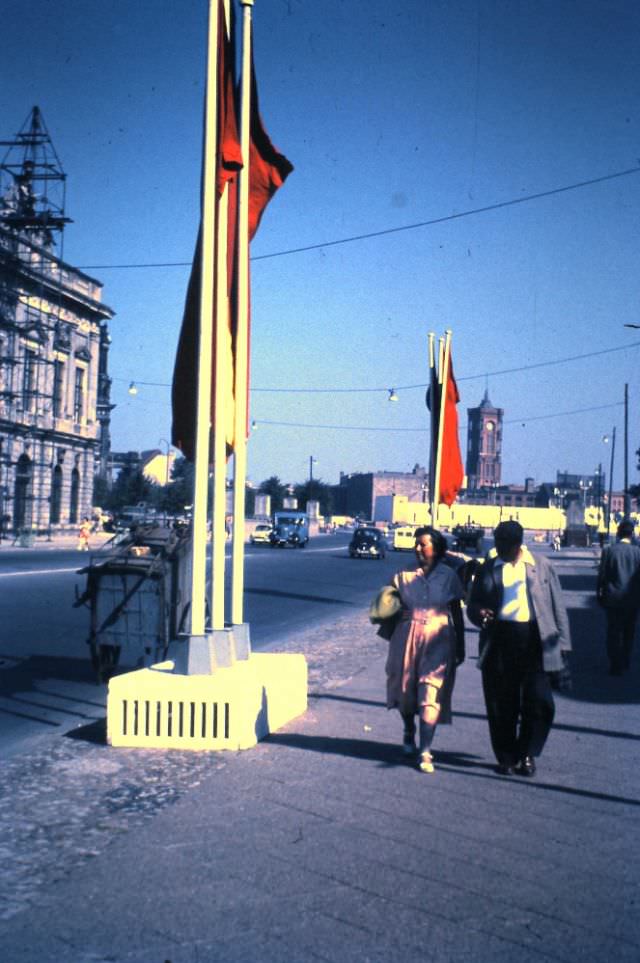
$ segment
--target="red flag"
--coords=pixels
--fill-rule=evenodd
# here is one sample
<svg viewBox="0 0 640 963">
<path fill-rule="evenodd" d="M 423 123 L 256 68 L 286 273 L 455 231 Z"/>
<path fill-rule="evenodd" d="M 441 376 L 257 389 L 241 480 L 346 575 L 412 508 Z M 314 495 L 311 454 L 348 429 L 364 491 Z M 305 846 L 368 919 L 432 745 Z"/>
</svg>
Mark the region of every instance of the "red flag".
<svg viewBox="0 0 640 963">
<path fill-rule="evenodd" d="M 451 507 L 463 482 L 463 467 L 459 443 L 457 405 L 460 399 L 453 371 L 451 359 L 449 356 L 449 366 L 444 403 L 444 414 L 441 444 L 441 461 L 439 485 L 439 500 Z"/>
<path fill-rule="evenodd" d="M 249 240 L 253 239 L 264 211 L 271 198 L 284 182 L 293 169 L 292 163 L 274 147 L 263 126 L 260 115 L 256 79 L 252 52 L 251 63 L 251 105 L 250 128 L 249 185 Z"/>
<path fill-rule="evenodd" d="M 199 231 L 187 292 L 174 370 L 172 389 L 172 443 L 191 461 L 195 455 L 199 319 L 201 274 L 201 231 Z M 216 163 L 216 203 L 227 185 L 236 187 L 237 171 L 243 166 L 235 106 L 233 48 L 227 33 L 223 1 L 220 0 L 218 24 L 218 112 Z M 230 292 L 235 250 L 235 229 L 236 223 L 234 197 L 230 192 L 229 217 L 229 232 L 227 248 L 227 292 Z M 231 355 L 232 330 L 230 313 L 228 343 L 218 348 Z M 233 413 L 233 398 L 229 398 L 226 422 L 232 425 Z M 212 390 L 211 409 L 211 424 L 215 425 Z M 219 346 L 213 344 L 213 368 L 215 372 L 215 353 Z M 228 442 L 232 441 L 232 433 L 227 429 Z"/>
</svg>

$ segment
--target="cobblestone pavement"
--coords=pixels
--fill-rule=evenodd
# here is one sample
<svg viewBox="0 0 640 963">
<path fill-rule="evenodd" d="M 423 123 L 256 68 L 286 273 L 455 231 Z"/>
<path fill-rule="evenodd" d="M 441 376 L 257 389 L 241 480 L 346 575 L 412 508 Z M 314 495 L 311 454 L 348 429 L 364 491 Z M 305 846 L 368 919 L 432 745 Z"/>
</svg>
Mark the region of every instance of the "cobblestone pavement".
<svg viewBox="0 0 640 963">
<path fill-rule="evenodd" d="M 50 742 L 45 746 L 3 765 L 0 787 L 0 859 L 3 869 L 0 879 L 0 920 L 7 920 L 32 904 L 42 886 L 46 889 L 73 872 L 74 867 L 101 854 L 115 837 L 125 834 L 199 785 L 201 776 L 226 767 L 229 752 L 189 752 L 111 748 L 104 743 L 104 724 L 97 723 Z M 310 705 L 314 693 L 334 689 L 358 673 L 371 656 L 379 656 L 384 647 L 365 617 L 361 613 L 297 635 L 277 650 L 302 652 L 308 661 Z"/>
</svg>

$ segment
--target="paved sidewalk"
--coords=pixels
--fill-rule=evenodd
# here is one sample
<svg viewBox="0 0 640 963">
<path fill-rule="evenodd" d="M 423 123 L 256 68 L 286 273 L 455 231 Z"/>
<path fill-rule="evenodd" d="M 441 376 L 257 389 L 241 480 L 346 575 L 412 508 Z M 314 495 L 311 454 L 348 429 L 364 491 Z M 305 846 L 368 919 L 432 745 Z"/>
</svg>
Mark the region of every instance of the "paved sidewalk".
<svg viewBox="0 0 640 963">
<path fill-rule="evenodd" d="M 0 542 L 0 550 L 22 550 L 26 556 L 32 550 L 73 550 L 77 548 L 78 542 L 78 532 L 56 532 L 50 536 L 44 535 L 38 535 L 34 537 L 33 542 L 29 545 L 22 545 L 19 538 L 15 540 L 12 535 L 4 536 Z M 89 552 L 94 552 L 100 549 L 114 537 L 113 533 L 101 532 L 92 533 L 89 542 Z"/>
<path fill-rule="evenodd" d="M 282 647 L 306 653 L 310 668 L 310 704 L 307 714 L 245 753 L 192 753 L 112 749 L 101 742 L 99 726 L 56 741 L 53 752 L 38 752 L 5 765 L 0 812 L 0 945 L 9 963 L 161 963 L 355 961 L 425 960 L 488 963 L 555 961 L 637 961 L 640 957 L 640 885 L 638 833 L 639 664 L 622 680 L 605 677 L 601 612 L 591 605 L 594 568 L 587 557 L 577 554 L 558 565 L 571 609 L 575 649 L 575 694 L 557 698 L 556 723 L 536 778 L 500 777 L 494 772 L 475 656 L 478 634 L 468 632 L 469 657 L 459 674 L 454 699 L 454 726 L 439 728 L 435 748 L 436 774 L 421 775 L 400 755 L 400 720 L 383 705 L 385 648 L 361 614 L 310 630 Z"/>
</svg>

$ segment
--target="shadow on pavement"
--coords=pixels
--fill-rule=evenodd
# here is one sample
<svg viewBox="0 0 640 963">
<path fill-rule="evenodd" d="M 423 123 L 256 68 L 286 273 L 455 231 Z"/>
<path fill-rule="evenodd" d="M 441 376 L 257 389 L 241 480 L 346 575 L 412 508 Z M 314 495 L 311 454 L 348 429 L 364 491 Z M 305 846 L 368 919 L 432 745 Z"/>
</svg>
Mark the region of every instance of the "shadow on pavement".
<svg viewBox="0 0 640 963">
<path fill-rule="evenodd" d="M 303 601 L 307 601 L 324 603 L 354 607 L 355 603 L 340 599 L 315 595 L 288 592 L 271 589 L 247 588 L 245 590 L 247 594 L 260 595 L 285 598 Z"/>
<path fill-rule="evenodd" d="M 363 705 L 385 708 L 387 704 L 383 701 L 364 699 L 338 695 L 327 693 L 323 693 L 309 692 L 309 698 L 320 699 L 324 699 Z"/>
<path fill-rule="evenodd" d="M 65 733 L 65 737 L 74 740 L 86 742 L 97 745 L 107 746 L 107 733 L 106 718 L 102 718 L 71 730 Z"/>
<path fill-rule="evenodd" d="M 565 724 L 554 721 L 553 726 L 553 730 L 569 732 L 585 735 L 595 735 L 625 740 L 632 740 L 640 741 L 640 735 L 626 731 Z M 453 717 L 481 720 L 486 723 L 487 719 L 486 714 L 453 711 Z"/>
<path fill-rule="evenodd" d="M 37 722 L 53 727 L 59 727 L 62 723 L 49 715 L 53 712 L 60 717 L 66 714 L 95 719 L 95 709 L 104 710 L 104 686 L 99 686 L 89 661 L 72 658 L 33 656 L 27 659 L 19 660 L 14 657 L 4 657 L 8 665 L 0 671 L 0 697 L 3 703 L 0 713 Z M 61 691 L 56 685 L 60 682 L 81 685 L 91 685 L 96 694 L 69 689 Z"/>
<path fill-rule="evenodd" d="M 606 704 L 636 704 L 640 702 L 640 688 L 638 675 L 639 659 L 637 644 L 632 657 L 632 666 L 629 672 L 619 677 L 609 677 L 605 642 L 606 630 L 605 612 L 596 604 L 595 597 L 588 608 L 569 608 L 569 614 L 573 651 L 571 657 L 571 670 L 573 682 L 573 690 L 562 695 L 566 699 L 586 702 Z"/>
<path fill-rule="evenodd" d="M 403 756 L 400 745 L 358 739 L 323 736 L 310 736 L 294 733 L 273 733 L 266 738 L 268 742 L 308 751 L 339 755 L 376 762 L 381 766 L 393 767 L 407 765 L 407 757 Z"/>
</svg>

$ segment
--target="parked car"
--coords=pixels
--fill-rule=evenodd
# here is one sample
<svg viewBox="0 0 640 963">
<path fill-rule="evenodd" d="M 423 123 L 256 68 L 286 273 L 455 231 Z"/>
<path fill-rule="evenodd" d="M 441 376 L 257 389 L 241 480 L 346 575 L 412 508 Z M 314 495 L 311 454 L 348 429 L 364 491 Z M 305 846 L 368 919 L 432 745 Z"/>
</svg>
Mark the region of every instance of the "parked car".
<svg viewBox="0 0 640 963">
<path fill-rule="evenodd" d="M 251 544 L 270 544 L 270 537 L 273 530 L 271 525 L 266 523 L 261 523 L 256 526 L 253 532 L 249 535 L 249 540 Z"/>
<path fill-rule="evenodd" d="M 361 527 L 356 529 L 348 548 L 350 558 L 375 558 L 380 559 L 384 558 L 386 554 L 387 544 L 382 532 L 375 528 L 371 527 Z"/>
</svg>

